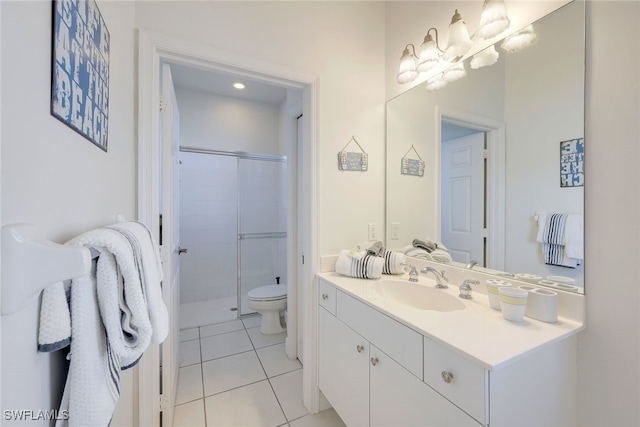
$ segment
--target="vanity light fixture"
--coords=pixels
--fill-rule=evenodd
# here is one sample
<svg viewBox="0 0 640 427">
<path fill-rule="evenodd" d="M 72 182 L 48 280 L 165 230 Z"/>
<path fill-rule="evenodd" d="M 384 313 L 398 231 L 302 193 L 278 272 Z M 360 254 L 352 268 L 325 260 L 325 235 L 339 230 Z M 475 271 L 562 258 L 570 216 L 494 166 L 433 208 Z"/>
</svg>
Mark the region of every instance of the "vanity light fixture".
<svg viewBox="0 0 640 427">
<path fill-rule="evenodd" d="M 399 72 L 397 76 L 397 81 L 401 84 L 408 83 L 416 79 L 419 74 L 417 70 L 418 65 L 417 58 L 415 54 L 415 48 L 413 44 L 407 44 L 403 52 L 400 62 Z M 412 47 L 410 52 L 409 47 Z"/>
<path fill-rule="evenodd" d="M 239 82 L 234 82 L 233 85 L 234 88 L 240 90 L 245 89 L 245 85 L 243 83 Z"/>
<path fill-rule="evenodd" d="M 427 32 L 422 43 L 419 57 L 417 70 L 420 72 L 426 72 L 441 63 L 443 56 L 443 51 L 440 49 L 438 39 L 438 32 L 436 28 L 432 27 Z M 431 34 L 432 30 L 435 34 L 435 41 Z"/>
<path fill-rule="evenodd" d="M 461 61 L 444 71 L 443 76 L 444 80 L 449 83 L 457 80 L 463 77 L 467 74 L 463 61 Z"/>
<path fill-rule="evenodd" d="M 456 9 L 449 26 L 449 34 L 447 47 L 445 48 L 444 55 L 444 59 L 448 61 L 452 61 L 462 56 L 469 51 L 473 43 L 469 35 L 466 24 L 457 9 Z"/>
<path fill-rule="evenodd" d="M 474 55 L 470 62 L 470 67 L 473 69 L 477 69 L 495 64 L 498 60 L 499 54 L 496 50 L 494 45 L 489 46 L 489 47 Z"/>
<path fill-rule="evenodd" d="M 485 0 L 483 6 L 479 28 L 474 35 L 482 39 L 488 39 L 496 36 L 508 28 L 510 24 L 510 20 L 508 16 L 504 0 Z"/>
<path fill-rule="evenodd" d="M 441 73 L 426 81 L 427 82 L 425 87 L 427 91 L 436 91 L 445 87 L 449 84 L 448 83 L 444 78 L 443 73 Z"/>
<path fill-rule="evenodd" d="M 500 47 L 508 52 L 516 52 L 530 46 L 536 42 L 537 36 L 534 29 L 532 25 L 529 25 L 511 35 L 505 38 Z"/>
</svg>

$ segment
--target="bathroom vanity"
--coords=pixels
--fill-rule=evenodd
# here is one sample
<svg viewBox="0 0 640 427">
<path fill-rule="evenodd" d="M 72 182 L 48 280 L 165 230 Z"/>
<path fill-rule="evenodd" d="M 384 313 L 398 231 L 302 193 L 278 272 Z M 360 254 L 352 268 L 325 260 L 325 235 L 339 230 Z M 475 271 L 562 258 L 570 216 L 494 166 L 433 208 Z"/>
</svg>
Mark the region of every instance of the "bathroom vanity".
<svg viewBox="0 0 640 427">
<path fill-rule="evenodd" d="M 318 345 L 319 389 L 348 426 L 536 426 L 576 426 L 576 335 L 583 327 L 582 319 L 574 319 L 560 315 L 557 323 L 547 323 L 528 318 L 519 324 L 502 319 L 501 312 L 490 308 L 482 285 L 475 289 L 471 300 L 458 299 L 458 283 L 450 283 L 449 289 L 433 289 L 436 282 L 421 276 L 418 283 L 409 283 L 407 275 L 377 281 L 351 278 L 334 273 L 320 273 L 318 277 Z M 402 296 L 384 292 L 392 288 L 427 292 Z M 434 307 L 422 307 L 420 299 L 443 300 Z M 439 298 L 428 298 L 428 292 L 442 292 Z"/>
</svg>

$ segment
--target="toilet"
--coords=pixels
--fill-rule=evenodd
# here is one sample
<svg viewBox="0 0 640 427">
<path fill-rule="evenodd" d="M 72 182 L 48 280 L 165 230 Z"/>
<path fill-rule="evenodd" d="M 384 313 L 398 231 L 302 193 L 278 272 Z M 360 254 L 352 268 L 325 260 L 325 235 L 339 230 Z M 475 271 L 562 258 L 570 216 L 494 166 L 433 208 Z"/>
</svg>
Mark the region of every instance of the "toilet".
<svg viewBox="0 0 640 427">
<path fill-rule="evenodd" d="M 264 334 L 277 334 L 287 330 L 281 326 L 280 319 L 280 314 L 286 309 L 287 303 L 287 286 L 277 284 L 258 287 L 248 292 L 247 297 L 248 303 L 248 307 L 262 315 L 260 331 Z"/>
</svg>

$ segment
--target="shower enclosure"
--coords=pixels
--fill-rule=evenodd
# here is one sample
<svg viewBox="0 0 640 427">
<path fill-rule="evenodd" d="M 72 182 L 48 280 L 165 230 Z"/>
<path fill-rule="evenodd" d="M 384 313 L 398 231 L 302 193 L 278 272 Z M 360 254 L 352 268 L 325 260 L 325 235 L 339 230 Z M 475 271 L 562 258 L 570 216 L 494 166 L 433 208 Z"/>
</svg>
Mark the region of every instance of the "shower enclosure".
<svg viewBox="0 0 640 427">
<path fill-rule="evenodd" d="M 181 258 L 181 302 L 184 310 L 203 310 L 197 317 L 200 325 L 229 320 L 252 313 L 247 304 L 247 293 L 252 289 L 277 282 L 286 283 L 286 216 L 288 199 L 286 181 L 287 170 L 286 157 L 269 155 L 212 151 L 182 148 L 180 155 L 181 162 L 180 207 L 181 211 L 180 238 L 182 246 L 189 249 Z"/>
</svg>

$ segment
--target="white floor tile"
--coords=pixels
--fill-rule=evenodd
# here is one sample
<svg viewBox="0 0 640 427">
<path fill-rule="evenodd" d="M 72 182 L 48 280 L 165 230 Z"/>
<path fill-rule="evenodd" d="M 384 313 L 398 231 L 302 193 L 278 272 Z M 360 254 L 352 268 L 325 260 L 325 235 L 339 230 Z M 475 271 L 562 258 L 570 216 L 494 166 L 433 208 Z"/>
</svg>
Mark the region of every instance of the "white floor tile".
<svg viewBox="0 0 640 427">
<path fill-rule="evenodd" d="M 180 404 L 203 398 L 203 393 L 202 370 L 201 364 L 190 365 L 179 369 L 178 377 L 178 381 L 176 393 L 176 404 Z"/>
<path fill-rule="evenodd" d="M 263 369 L 254 351 L 247 352 L 238 354 L 209 361 L 202 364 L 203 372 L 205 396 L 209 396 L 218 393 L 266 379 Z"/>
<path fill-rule="evenodd" d="M 238 317 L 237 311 L 231 311 L 230 308 L 237 306 L 237 297 L 214 299 L 182 304 L 180 305 L 180 328 L 184 329 L 234 320 Z"/>
<path fill-rule="evenodd" d="M 181 405 L 176 406 L 174 410 L 174 414 L 173 427 L 206 427 L 205 421 L 204 400 L 200 399 L 195 401 Z"/>
<path fill-rule="evenodd" d="M 347 427 L 337 414 L 333 408 L 314 414 L 310 414 L 289 423 L 291 427 Z"/>
<path fill-rule="evenodd" d="M 205 407 L 207 418 L 207 427 L 275 427 L 286 423 L 285 417 L 267 380 L 205 398 Z"/>
<path fill-rule="evenodd" d="M 291 360 L 288 358 L 285 352 L 285 344 L 283 343 L 257 349 L 258 356 L 269 378 L 278 375 L 302 368 L 302 364 L 297 359 Z"/>
<path fill-rule="evenodd" d="M 277 398 L 288 420 L 293 420 L 301 417 L 309 413 L 303 405 L 302 396 L 303 391 L 302 382 L 302 369 L 297 370 L 270 379 Z"/>
<path fill-rule="evenodd" d="M 197 339 L 199 339 L 199 332 L 198 328 L 190 328 L 192 329 L 187 329 L 181 330 L 179 334 L 179 338 L 180 342 L 192 340 Z"/>
<path fill-rule="evenodd" d="M 179 343 L 179 353 L 180 367 L 191 365 L 197 363 L 201 362 L 200 344 L 200 340 L 193 340 L 189 341 L 186 341 Z"/>
<path fill-rule="evenodd" d="M 256 349 L 273 345 L 285 342 L 286 336 L 286 331 L 281 333 L 277 334 L 266 335 L 261 333 L 259 328 L 252 328 L 246 330 L 249 335 L 253 344 Z"/>
<path fill-rule="evenodd" d="M 260 314 L 255 316 L 247 317 L 242 319 L 242 321 L 246 329 L 258 327 L 261 325 L 261 318 Z"/>
<path fill-rule="evenodd" d="M 253 348 L 246 331 L 242 330 L 204 338 L 200 339 L 202 350 L 202 360 L 205 361 L 227 356 L 252 350 Z"/>
<path fill-rule="evenodd" d="M 211 325 L 200 327 L 200 337 L 207 337 L 235 331 L 243 330 L 244 326 L 241 320 L 237 319 L 237 320 Z"/>
</svg>

